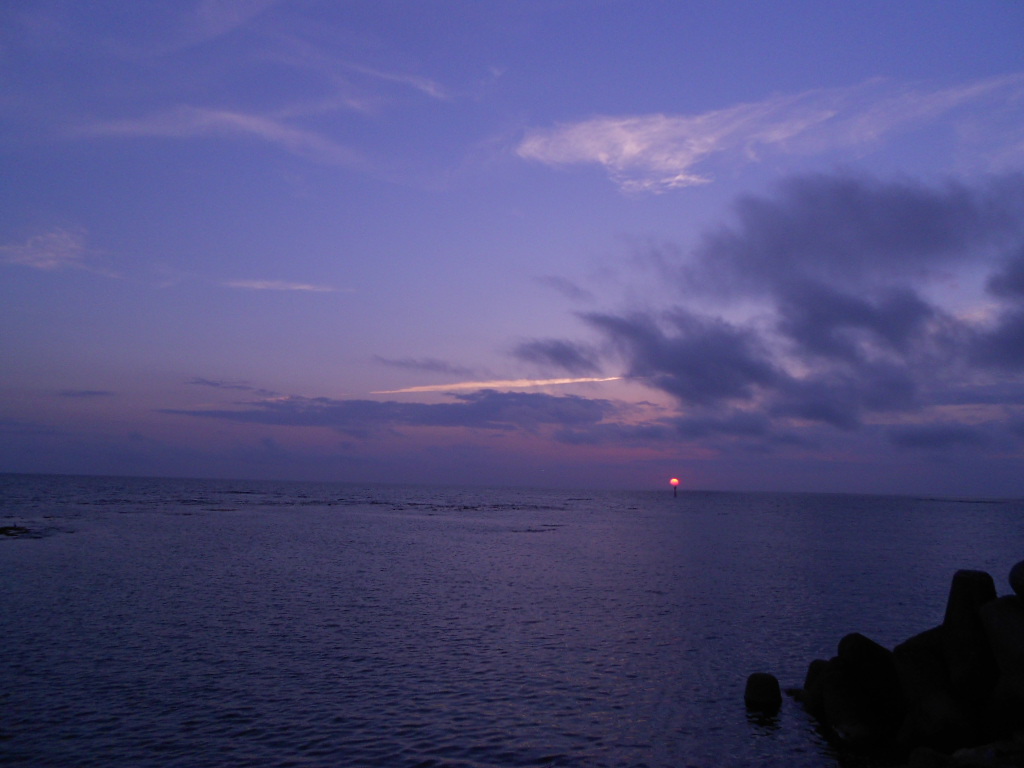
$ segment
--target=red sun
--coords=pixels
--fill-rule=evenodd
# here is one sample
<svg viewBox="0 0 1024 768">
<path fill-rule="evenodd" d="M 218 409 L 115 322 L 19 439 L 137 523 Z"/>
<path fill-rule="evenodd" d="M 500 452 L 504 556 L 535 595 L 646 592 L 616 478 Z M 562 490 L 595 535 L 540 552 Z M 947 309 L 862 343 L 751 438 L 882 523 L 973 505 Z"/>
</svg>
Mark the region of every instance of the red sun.
<svg viewBox="0 0 1024 768">
<path fill-rule="evenodd" d="M 677 478 L 672 478 L 670 481 L 670 485 L 674 487 L 678 486 L 680 484 L 680 480 Z"/>
</svg>

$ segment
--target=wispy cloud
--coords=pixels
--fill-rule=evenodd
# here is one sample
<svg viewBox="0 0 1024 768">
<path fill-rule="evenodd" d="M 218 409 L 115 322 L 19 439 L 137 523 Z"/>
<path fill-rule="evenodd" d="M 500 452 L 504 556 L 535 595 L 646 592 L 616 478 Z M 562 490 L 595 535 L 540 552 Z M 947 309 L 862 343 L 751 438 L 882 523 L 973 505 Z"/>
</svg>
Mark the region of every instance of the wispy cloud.
<svg viewBox="0 0 1024 768">
<path fill-rule="evenodd" d="M 327 427 L 358 437 L 366 437 L 398 427 L 440 427 L 511 431 L 520 430 L 533 431 L 543 427 L 578 427 L 595 424 L 618 411 L 618 407 L 609 401 L 573 396 L 556 396 L 540 393 L 508 393 L 487 390 L 468 394 L 455 395 L 455 402 L 432 404 L 369 400 L 340 400 L 328 398 L 285 397 L 244 404 L 243 408 L 231 410 L 213 409 L 165 409 L 164 413 L 269 425 L 307 427 Z"/>
<path fill-rule="evenodd" d="M 351 167 L 362 167 L 365 163 L 364 158 L 354 150 L 312 131 L 292 126 L 278 118 L 232 110 L 195 107 L 186 105 L 140 118 L 94 122 L 80 127 L 74 131 L 75 135 L 94 137 L 109 137 L 113 136 L 138 137 L 190 138 L 209 136 L 248 136 L 276 146 L 292 154 L 324 164 Z"/>
<path fill-rule="evenodd" d="M 375 391 L 371 394 L 391 394 L 443 392 L 470 390 L 489 390 L 518 389 L 584 383 L 599 383 L 619 380 L 623 377 L 584 377 L 582 378 L 525 379 L 461 382 L 436 385 L 418 386 L 394 390 Z"/>
<path fill-rule="evenodd" d="M 86 259 L 89 253 L 85 243 L 85 233 L 56 229 L 47 233 L 34 236 L 21 244 L 0 246 L 0 261 L 42 270 L 56 270 L 69 267 L 78 268 L 87 268 Z"/>
<path fill-rule="evenodd" d="M 196 40 L 203 41 L 222 36 L 242 26 L 280 2 L 280 0 L 200 0 L 191 18 L 190 31 Z"/>
<path fill-rule="evenodd" d="M 817 89 L 793 95 L 783 95 L 696 115 L 664 115 L 605 116 L 529 131 L 517 147 L 518 156 L 551 165 L 594 164 L 602 165 L 625 192 L 658 192 L 706 183 L 712 178 L 702 167 L 713 156 L 727 154 L 744 162 L 755 162 L 763 152 L 821 152 L 877 141 L 891 134 L 929 123 L 941 117 L 956 122 L 956 109 L 968 106 L 976 108 L 969 117 L 974 123 L 985 118 L 976 109 L 983 106 L 1004 118 L 1008 110 L 1024 120 L 1024 74 L 1016 74 L 945 88 L 921 89 L 901 88 L 880 79 L 849 88 Z M 1020 150 L 1020 135 L 989 134 L 985 151 L 993 155 Z"/>
<path fill-rule="evenodd" d="M 59 396 L 67 398 L 87 399 L 104 398 L 113 397 L 116 393 L 112 391 L 106 390 L 74 389 L 66 389 L 58 392 Z"/>
<path fill-rule="evenodd" d="M 382 81 L 391 82 L 407 86 L 432 98 L 440 100 L 447 100 L 451 97 L 447 89 L 435 81 L 421 76 L 405 73 L 384 71 L 362 65 L 349 63 L 347 67 L 353 71 Z"/>
<path fill-rule="evenodd" d="M 600 369 L 595 351 L 583 345 L 558 339 L 536 339 L 521 343 L 512 352 L 513 356 L 525 361 L 545 366 L 553 366 L 557 369 L 577 374 L 598 373 Z"/>
<path fill-rule="evenodd" d="M 552 275 L 536 276 L 535 281 L 552 289 L 571 301 L 580 302 L 586 302 L 593 301 L 595 297 L 593 293 L 583 288 L 578 284 L 562 276 Z"/>
<path fill-rule="evenodd" d="M 201 377 L 194 377 L 187 382 L 191 385 L 208 387 L 217 389 L 249 392 L 261 397 L 277 397 L 281 394 L 274 391 L 256 387 L 244 381 L 218 380 L 214 380 Z"/>
<path fill-rule="evenodd" d="M 223 283 L 226 287 L 250 290 L 277 291 L 322 292 L 336 292 L 335 288 L 329 286 L 282 281 L 260 280 L 234 280 Z"/>
<path fill-rule="evenodd" d="M 375 356 L 376 361 L 386 366 L 410 370 L 440 373 L 457 376 L 471 375 L 471 370 L 463 366 L 456 365 L 446 361 L 434 358 L 414 358 L 392 359 Z"/>
</svg>

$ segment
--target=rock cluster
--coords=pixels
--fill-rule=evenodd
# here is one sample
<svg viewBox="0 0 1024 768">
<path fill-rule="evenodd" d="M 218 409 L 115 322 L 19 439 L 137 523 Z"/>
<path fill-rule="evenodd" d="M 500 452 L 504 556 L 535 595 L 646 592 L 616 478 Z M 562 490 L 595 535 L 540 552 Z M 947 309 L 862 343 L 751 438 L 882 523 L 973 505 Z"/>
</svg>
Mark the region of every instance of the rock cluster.
<svg viewBox="0 0 1024 768">
<path fill-rule="evenodd" d="M 998 597 L 992 577 L 984 571 L 961 570 L 954 574 L 943 624 L 916 635 L 890 650 L 855 632 L 841 639 L 836 657 L 811 662 L 803 688 L 791 692 L 821 724 L 826 734 L 844 746 L 857 750 L 893 750 L 911 757 L 911 764 L 925 766 L 964 765 L 1024 765 L 1024 560 L 1012 569 L 1009 580 L 1015 594 Z"/>
</svg>

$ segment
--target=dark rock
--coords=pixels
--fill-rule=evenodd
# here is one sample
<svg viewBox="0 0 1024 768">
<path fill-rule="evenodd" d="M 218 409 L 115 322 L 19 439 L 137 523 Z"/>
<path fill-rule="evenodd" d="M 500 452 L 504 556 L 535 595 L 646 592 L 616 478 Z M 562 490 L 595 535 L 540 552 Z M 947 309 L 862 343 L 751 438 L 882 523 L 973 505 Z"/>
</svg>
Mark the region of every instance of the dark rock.
<svg viewBox="0 0 1024 768">
<path fill-rule="evenodd" d="M 1002 681 L 1024 682 L 1024 603 L 1015 596 L 1004 596 L 989 603 L 981 609 L 981 617 L 989 643 Z M 1024 686 L 1020 691 L 1024 695 Z"/>
<path fill-rule="evenodd" d="M 857 748 L 871 748 L 885 744 L 893 740 L 905 717 L 905 705 L 892 652 L 858 633 L 853 633 L 843 638 L 839 645 L 839 655 L 828 662 L 822 673 L 823 723 L 842 741 Z"/>
<path fill-rule="evenodd" d="M 1024 560 L 1016 564 L 1011 570 L 1009 576 L 1009 582 L 1011 587 L 1017 596 L 1024 598 Z"/>
<path fill-rule="evenodd" d="M 777 713 L 781 707 L 782 701 L 781 691 L 778 680 L 772 675 L 768 673 L 753 673 L 748 677 L 744 697 L 745 706 L 749 709 L 768 714 Z"/>
<path fill-rule="evenodd" d="M 945 750 L 950 750 L 971 742 L 976 738 L 977 731 L 970 714 L 956 700 L 951 693 L 948 674 L 943 655 L 943 627 L 939 626 L 916 635 L 894 648 L 893 655 L 907 710 L 906 717 L 898 735 L 898 741 L 907 748 L 919 745 Z"/>
<path fill-rule="evenodd" d="M 1000 597 L 981 608 L 981 616 L 998 672 L 998 683 L 993 691 L 989 714 L 989 718 L 998 736 L 1009 736 L 1014 729 L 1024 728 L 1024 601 L 1015 595 Z"/>
<path fill-rule="evenodd" d="M 952 581 L 943 624 L 948 625 L 974 621 L 979 608 L 986 603 L 996 598 L 996 591 L 993 579 L 987 572 L 975 570 L 960 570 L 955 573 Z"/>
<path fill-rule="evenodd" d="M 908 763 L 908 768 L 945 768 L 953 765 L 951 758 L 940 752 L 928 747 L 919 747 L 912 750 L 909 756 Z"/>
<path fill-rule="evenodd" d="M 30 533 L 29 529 L 15 525 L 9 526 L 0 526 L 0 535 L 12 537 L 28 535 Z"/>
<path fill-rule="evenodd" d="M 809 666 L 805 677 L 802 700 L 806 711 L 819 720 L 824 719 L 823 674 L 829 663 L 826 659 L 815 659 Z"/>
<path fill-rule="evenodd" d="M 960 570 L 955 573 L 952 582 L 943 625 L 943 653 L 952 693 L 972 709 L 983 707 L 990 696 L 996 681 L 996 667 L 979 611 L 983 606 L 996 598 L 995 586 L 991 576 L 984 571 Z"/>
<path fill-rule="evenodd" d="M 948 688 L 949 684 L 948 673 L 944 662 L 943 641 L 944 626 L 938 626 L 915 635 L 894 648 L 893 653 L 900 681 L 905 695 L 909 698 L 916 698 L 929 693 L 937 688 Z"/>
</svg>

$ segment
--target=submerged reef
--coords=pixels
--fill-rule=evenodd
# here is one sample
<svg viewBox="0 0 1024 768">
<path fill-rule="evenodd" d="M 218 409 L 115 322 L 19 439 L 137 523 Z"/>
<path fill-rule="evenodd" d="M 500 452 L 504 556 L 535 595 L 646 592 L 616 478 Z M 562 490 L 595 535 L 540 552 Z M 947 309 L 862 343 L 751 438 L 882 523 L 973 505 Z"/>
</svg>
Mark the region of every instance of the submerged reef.
<svg viewBox="0 0 1024 768">
<path fill-rule="evenodd" d="M 910 638 L 890 650 L 857 632 L 840 639 L 836 657 L 811 661 L 802 688 L 786 690 L 818 721 L 825 736 L 843 750 L 884 755 L 920 768 L 952 766 L 1024 766 L 1024 560 L 1011 570 L 1009 580 L 1014 593 L 998 597 L 992 577 L 984 571 L 964 570 L 954 573 L 943 622 Z M 748 681 L 748 691 L 752 685 L 764 686 L 763 673 L 755 673 Z"/>
</svg>

